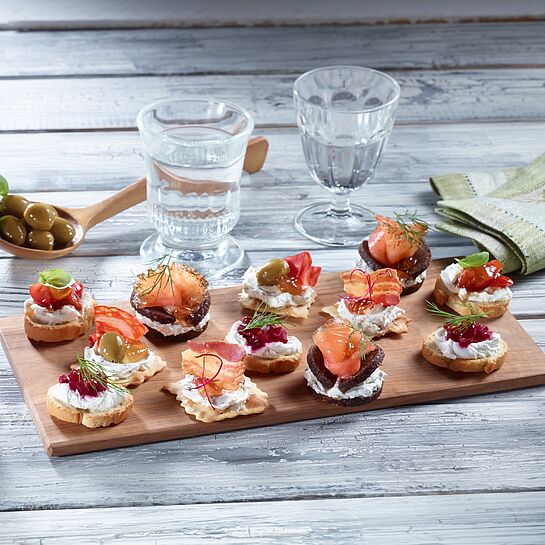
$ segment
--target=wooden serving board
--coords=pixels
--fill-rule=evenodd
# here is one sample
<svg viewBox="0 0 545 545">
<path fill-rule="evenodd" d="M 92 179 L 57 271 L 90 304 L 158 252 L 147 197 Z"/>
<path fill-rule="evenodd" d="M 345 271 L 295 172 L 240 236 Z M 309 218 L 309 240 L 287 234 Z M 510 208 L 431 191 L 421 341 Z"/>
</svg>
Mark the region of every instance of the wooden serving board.
<svg viewBox="0 0 545 545">
<path fill-rule="evenodd" d="M 381 398 L 361 407 L 341 407 L 320 401 L 310 393 L 303 376 L 305 361 L 292 374 L 277 376 L 251 376 L 258 386 L 269 394 L 270 407 L 261 415 L 243 416 L 211 424 L 199 423 L 186 414 L 173 395 L 160 389 L 163 384 L 177 380 L 181 377 L 180 354 L 186 343 L 150 342 L 151 347 L 169 364 L 163 371 L 136 389 L 134 408 L 125 422 L 108 428 L 93 429 L 52 419 L 46 410 L 45 392 L 73 362 L 76 353 L 82 353 L 87 341 L 86 336 L 74 341 L 52 345 L 31 343 L 24 334 L 22 315 L 0 319 L 1 340 L 43 443 L 49 455 L 65 455 L 105 449 L 283 423 L 342 414 L 507 390 L 545 383 L 545 355 L 510 313 L 491 322 L 491 326 L 503 335 L 509 346 L 508 356 L 502 368 L 491 374 L 458 374 L 430 365 L 420 355 L 420 346 L 423 338 L 439 324 L 425 309 L 425 299 L 431 299 L 436 275 L 449 261 L 433 261 L 424 285 L 418 292 L 403 298 L 400 304 L 412 320 L 407 334 L 379 339 L 385 353 L 383 369 L 387 374 Z M 338 274 L 323 274 L 317 286 L 318 297 L 307 320 L 299 323 L 289 331 L 300 338 L 304 346 L 304 359 L 313 331 L 326 319 L 319 312 L 322 307 L 335 303 L 343 289 Z M 212 319 L 201 340 L 221 339 L 234 321 L 244 315 L 237 302 L 238 286 L 212 290 Z M 127 303 L 118 303 L 119 307 L 129 308 Z"/>
</svg>

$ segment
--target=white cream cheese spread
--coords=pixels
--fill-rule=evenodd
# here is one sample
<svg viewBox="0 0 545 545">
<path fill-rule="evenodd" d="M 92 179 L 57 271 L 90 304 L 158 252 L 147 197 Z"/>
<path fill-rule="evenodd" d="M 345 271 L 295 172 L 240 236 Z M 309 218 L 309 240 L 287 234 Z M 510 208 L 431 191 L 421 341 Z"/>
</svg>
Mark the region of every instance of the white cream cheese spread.
<svg viewBox="0 0 545 545">
<path fill-rule="evenodd" d="M 83 309 L 87 309 L 91 307 L 93 303 L 93 299 L 90 293 L 84 289 L 81 300 L 82 306 L 82 311 L 77 310 L 73 305 L 65 305 L 57 310 L 48 309 L 35 303 L 32 298 L 27 299 L 24 304 L 25 313 L 30 313 L 33 322 L 43 325 L 59 325 L 78 320 L 82 318 Z"/>
<path fill-rule="evenodd" d="M 279 308 L 285 306 L 296 306 L 305 305 L 312 301 L 315 292 L 312 287 L 306 286 L 300 295 L 296 295 L 281 291 L 277 286 L 259 286 L 256 275 L 257 271 L 253 266 L 250 266 L 245 273 L 243 279 L 243 289 L 248 295 L 265 303 L 272 308 Z"/>
<path fill-rule="evenodd" d="M 50 395 L 56 399 L 60 403 L 69 407 L 86 410 L 92 413 L 99 413 L 106 412 L 114 408 L 123 404 L 126 396 L 131 395 L 128 391 L 126 392 L 117 391 L 110 388 L 104 391 L 100 392 L 95 396 L 83 396 L 77 391 L 70 390 L 68 383 L 56 383 L 49 391 Z"/>
<path fill-rule="evenodd" d="M 137 362 L 129 363 L 117 363 L 108 361 L 95 351 L 96 344 L 95 347 L 85 347 L 84 352 L 84 358 L 97 364 L 102 367 L 104 371 L 113 381 L 120 382 L 126 381 L 137 371 L 142 371 L 146 369 L 154 363 L 156 359 L 155 354 L 149 350 L 147 357 Z"/>
<path fill-rule="evenodd" d="M 304 373 L 308 386 L 313 389 L 316 393 L 335 399 L 342 399 L 365 398 L 371 397 L 382 388 L 384 380 L 387 375 L 382 370 L 377 369 L 361 384 L 345 392 L 340 391 L 338 387 L 339 379 L 332 388 L 326 390 L 309 368 L 307 368 Z"/>
<path fill-rule="evenodd" d="M 267 359 L 274 359 L 280 357 L 293 355 L 302 352 L 302 344 L 298 338 L 294 336 L 288 336 L 288 343 L 275 342 L 271 342 L 260 348 L 253 350 L 247 343 L 245 338 L 238 332 L 238 328 L 242 323 L 241 321 L 237 321 L 232 326 L 226 336 L 226 341 L 233 344 L 237 344 L 242 347 L 243 347 L 246 353 Z"/>
<path fill-rule="evenodd" d="M 500 344 L 501 338 L 500 334 L 493 332 L 490 339 L 470 344 L 466 347 L 462 347 L 455 341 L 451 339 L 447 339 L 445 330 L 441 327 L 436 330 L 435 335 L 435 341 L 437 349 L 443 356 L 449 359 L 478 359 L 490 357 L 494 357 L 500 352 Z"/>
<path fill-rule="evenodd" d="M 360 315 L 351 313 L 347 307 L 344 298 L 337 303 L 337 312 L 340 318 L 347 321 L 355 327 L 363 329 L 364 333 L 371 335 L 379 334 L 385 332 L 393 321 L 399 317 L 404 315 L 405 311 L 401 308 L 394 305 L 386 307 L 381 304 L 375 305 L 368 313 Z"/>
<path fill-rule="evenodd" d="M 201 331 L 210 320 L 211 316 L 209 311 L 196 326 L 187 326 L 177 323 L 165 324 L 152 320 L 136 311 L 135 312 L 136 317 L 144 324 L 150 328 L 161 333 L 165 336 L 175 336 L 187 333 L 191 331 Z"/>
<path fill-rule="evenodd" d="M 513 296 L 512 291 L 508 288 L 488 288 L 479 292 L 474 292 L 468 291 L 464 288 L 459 288 L 456 284 L 457 277 L 462 273 L 463 269 L 458 263 L 452 263 L 440 272 L 440 276 L 443 283 L 449 292 L 456 294 L 461 300 L 470 302 L 483 303 L 511 300 Z"/>
<path fill-rule="evenodd" d="M 249 397 L 251 387 L 253 383 L 248 377 L 244 377 L 244 381 L 237 390 L 223 390 L 221 395 L 217 396 L 210 396 L 213 408 L 221 411 L 226 410 L 232 410 L 238 412 L 244 408 L 245 404 Z M 211 406 L 206 396 L 201 395 L 201 389 L 197 388 L 197 377 L 188 374 L 178 382 L 179 388 L 179 393 L 194 403 L 200 404 L 209 407 Z"/>
</svg>

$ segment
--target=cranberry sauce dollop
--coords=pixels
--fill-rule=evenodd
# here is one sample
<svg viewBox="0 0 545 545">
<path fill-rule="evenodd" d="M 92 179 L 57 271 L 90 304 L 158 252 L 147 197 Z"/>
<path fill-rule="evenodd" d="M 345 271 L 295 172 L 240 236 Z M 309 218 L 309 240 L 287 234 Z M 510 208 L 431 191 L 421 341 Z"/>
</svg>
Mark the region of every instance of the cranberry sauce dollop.
<svg viewBox="0 0 545 545">
<path fill-rule="evenodd" d="M 448 324 L 444 326 L 447 340 L 452 340 L 464 349 L 471 344 L 481 342 L 490 339 L 493 332 L 486 325 L 480 324 L 475 322 L 465 328 L 459 326 L 457 327 L 449 326 Z"/>
<path fill-rule="evenodd" d="M 64 374 L 59 377 L 58 382 L 68 384 L 71 391 L 77 391 L 82 396 L 97 397 L 99 393 L 107 390 L 105 377 L 102 384 L 95 379 L 90 380 L 84 380 L 81 376 L 78 370 L 73 369 L 67 374 L 69 375 Z"/>
<path fill-rule="evenodd" d="M 250 317 L 246 317 L 241 320 L 242 323 L 238 326 L 237 331 L 246 341 L 247 344 L 255 351 L 265 346 L 266 344 L 274 342 L 279 342 L 284 344 L 288 342 L 288 337 L 286 328 L 280 325 L 268 325 L 261 328 L 255 328 L 244 330 L 244 327 L 250 323 L 251 319 Z"/>
</svg>

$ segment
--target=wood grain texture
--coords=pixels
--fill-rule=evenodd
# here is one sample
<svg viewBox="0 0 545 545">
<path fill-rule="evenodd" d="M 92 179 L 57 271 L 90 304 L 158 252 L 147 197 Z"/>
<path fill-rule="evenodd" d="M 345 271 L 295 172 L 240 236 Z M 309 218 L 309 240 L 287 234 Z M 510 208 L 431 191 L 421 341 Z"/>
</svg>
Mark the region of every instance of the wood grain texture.
<svg viewBox="0 0 545 545">
<path fill-rule="evenodd" d="M 430 299 L 437 274 L 448 262 L 434 261 L 428 270 L 427 285 L 416 293 L 403 298 L 401 305 L 413 321 L 408 334 L 379 339 L 386 356 L 382 367 L 388 376 L 380 398 L 364 406 L 341 407 L 316 400 L 306 386 L 303 373 L 306 366 L 304 359 L 297 370 L 287 375 L 262 377 L 258 375 L 253 377 L 258 387 L 269 394 L 269 406 L 265 413 L 207 424 L 196 421 L 182 412 L 176 399 L 161 391 L 161 386 L 181 379 L 179 353 L 186 348 L 185 343 L 150 342 L 152 348 L 169 366 L 135 390 L 135 406 L 126 421 L 119 425 L 90 431 L 83 426 L 61 422 L 50 417 L 45 406 L 45 392 L 74 360 L 74 353 L 82 353 L 87 343 L 87 336 L 68 343 L 41 345 L 30 344 L 24 332 L 20 316 L 0 320 L 1 341 L 48 454 L 58 456 L 173 439 L 178 439 L 235 430 L 392 407 L 545 384 L 545 356 L 509 313 L 493 321 L 493 328 L 500 333 L 509 346 L 506 362 L 499 370 L 488 375 L 451 373 L 427 364 L 420 356 L 421 340 L 438 326 L 426 310 L 425 301 Z M 336 303 L 342 290 L 342 284 L 337 273 L 321 276 L 316 288 L 318 296 L 309 318 L 289 331 L 302 341 L 305 355 L 312 343 L 312 334 L 325 320 L 319 309 Z M 213 317 L 206 331 L 200 338 L 207 340 L 222 339 L 233 323 L 243 315 L 237 301 L 239 286 L 211 291 Z"/>
<path fill-rule="evenodd" d="M 302 72 L 315 67 L 338 63 L 342 57 L 344 64 L 356 64 L 385 69 L 440 69 L 460 67 L 489 67 L 544 66 L 545 44 L 542 39 L 545 23 L 522 23 L 420 25 L 414 26 L 397 25 L 366 27 L 352 26 L 180 29 L 119 30 L 16 33 L 12 31 L 0 32 L 0 77 L 90 75 L 122 75 L 235 73 Z"/>
<path fill-rule="evenodd" d="M 232 101 L 248 109 L 258 126 L 295 125 L 292 91 L 296 76 L 291 74 L 250 76 L 151 76 L 128 78 L 70 78 L 48 79 L 5 79 L 0 81 L 0 131 L 15 131 L 135 128 L 136 115 L 142 107 L 160 98 L 191 96 L 213 96 Z M 420 122 L 441 122 L 483 120 L 524 120 L 534 121 L 545 118 L 545 90 L 542 84 L 545 76 L 545 69 L 492 70 L 389 72 L 401 84 L 402 92 L 397 114 L 397 123 Z M 345 62 L 340 56 L 337 62 Z"/>
<path fill-rule="evenodd" d="M 391 543 L 418 545 L 425 543 L 447 543 L 453 545 L 498 545 L 508 543 L 523 543 L 527 545 L 542 545 L 545 529 L 545 492 L 416 497 L 408 498 L 336 499 L 240 504 L 229 503 L 212 505 L 75 510 L 49 511 L 0 514 L 2 529 L 0 544 L 17 543 L 48 545 L 70 545 L 74 543 L 113 544 L 148 544 L 187 543 L 198 545 L 212 542 L 224 545 L 231 544 L 272 545 L 282 543 L 324 545 L 334 541 L 372 545 Z"/>
</svg>

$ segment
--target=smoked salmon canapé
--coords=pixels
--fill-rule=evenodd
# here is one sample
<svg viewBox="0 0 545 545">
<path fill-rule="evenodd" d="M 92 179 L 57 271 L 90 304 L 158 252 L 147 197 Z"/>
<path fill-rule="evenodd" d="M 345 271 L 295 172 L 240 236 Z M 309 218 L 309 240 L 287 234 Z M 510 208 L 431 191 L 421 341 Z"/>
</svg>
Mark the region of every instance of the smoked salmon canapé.
<svg viewBox="0 0 545 545">
<path fill-rule="evenodd" d="M 211 301 L 207 281 L 201 274 L 186 265 L 173 262 L 168 255 L 156 261 L 155 267 L 138 276 L 134 285 L 130 300 L 139 320 L 147 326 L 149 333 L 169 340 L 184 341 L 200 335 L 206 328 L 211 317 L 210 310 Z"/>
<path fill-rule="evenodd" d="M 164 389 L 175 395 L 187 414 L 194 416 L 197 420 L 208 423 L 232 418 L 243 415 L 257 414 L 263 412 L 268 406 L 268 395 L 257 387 L 244 373 L 244 359 L 247 353 L 241 346 L 223 341 L 212 341 L 201 343 L 191 339 L 188 343 L 188 349 L 182 352 L 182 370 L 184 374 L 180 381 L 164 385 Z"/>
<path fill-rule="evenodd" d="M 408 332 L 408 325 L 411 321 L 406 315 L 405 310 L 398 306 L 403 288 L 395 269 L 386 268 L 369 273 L 361 269 L 343 272 L 340 276 L 344 286 L 345 295 L 334 305 L 322 308 L 322 313 L 344 320 L 354 328 L 359 330 L 370 338 L 380 337 L 390 333 L 400 334 Z"/>
<path fill-rule="evenodd" d="M 240 304 L 243 308 L 253 310 L 265 304 L 270 312 L 295 318 L 308 318 L 311 306 L 316 298 L 316 293 L 314 289 L 322 269 L 313 265 L 311 256 L 309 252 L 303 252 L 284 258 L 276 258 L 269 261 L 257 269 L 251 265 L 244 274 L 243 283 L 243 288 L 239 295 Z"/>
<path fill-rule="evenodd" d="M 503 315 L 507 310 L 513 296 L 510 286 L 514 283 L 510 278 L 501 274 L 502 268 L 502 263 L 496 259 L 490 260 L 489 252 L 479 252 L 455 261 L 440 272 L 434 288 L 434 297 L 439 305 L 447 306 L 462 316 L 472 314 L 476 311 L 483 313 L 486 318 L 494 318 Z"/>
<path fill-rule="evenodd" d="M 386 375 L 379 367 L 384 359 L 384 351 L 359 329 L 355 328 L 348 322 L 338 319 L 333 319 L 328 321 L 313 334 L 313 344 L 308 351 L 307 358 L 308 367 L 304 374 L 307 384 L 313 393 L 322 400 L 342 406 L 353 406 L 362 405 L 376 399 L 380 395 Z"/>
<path fill-rule="evenodd" d="M 430 227 L 428 223 L 418 217 L 417 212 L 406 212 L 404 213 L 396 213 L 394 218 L 379 215 L 375 216 L 377 221 L 377 226 L 368 238 L 361 243 L 359 250 L 359 258 L 356 267 L 370 273 L 377 270 L 385 268 L 395 269 L 403 287 L 402 296 L 419 290 L 426 277 L 426 272 L 431 260 L 431 251 L 424 238 Z"/>
</svg>

